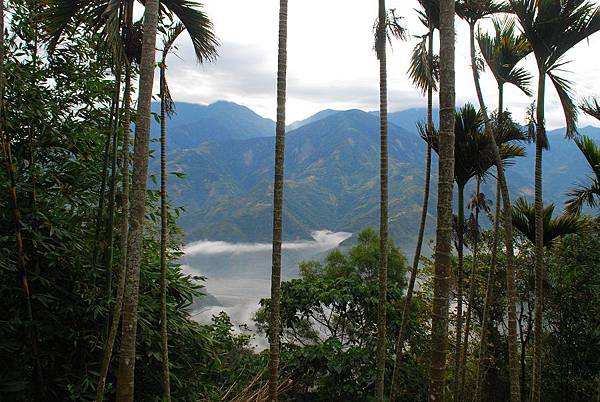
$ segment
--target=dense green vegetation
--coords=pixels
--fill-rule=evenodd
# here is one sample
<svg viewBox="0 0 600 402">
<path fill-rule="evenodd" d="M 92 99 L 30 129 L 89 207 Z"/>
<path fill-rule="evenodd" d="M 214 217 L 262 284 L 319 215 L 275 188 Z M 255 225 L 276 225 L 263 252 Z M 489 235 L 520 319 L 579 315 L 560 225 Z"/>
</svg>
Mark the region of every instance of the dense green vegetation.
<svg viewBox="0 0 600 402">
<path fill-rule="evenodd" d="M 178 34 L 191 39 L 198 63 L 216 59 L 218 44 L 211 21 L 197 2 L 183 0 L 148 0 L 135 6 L 144 10 L 144 20 L 134 20 L 134 1 L 0 0 L 0 135 L 2 143 L 0 207 L 0 400 L 5 401 L 372 401 L 600 401 L 600 227 L 598 223 L 600 148 L 591 136 L 561 139 L 558 154 L 544 153 L 546 162 L 579 157 L 581 163 L 567 172 L 550 170 L 548 188 L 554 189 L 559 178 L 581 183 L 562 195 L 542 198 L 542 152 L 558 137 L 547 134 L 544 122 L 545 78 L 556 87 L 567 119 L 567 134 L 575 135 L 578 109 L 600 120 L 598 99 L 574 100 L 569 83 L 559 74 L 566 52 L 600 29 L 600 11 L 595 3 L 563 1 L 420 0 L 420 16 L 428 32 L 417 41 L 409 76 L 428 98 L 427 121 L 406 129 L 398 115 L 387 114 L 387 45 L 395 38 L 406 39 L 402 19 L 381 0 L 374 32 L 381 103 L 379 113 L 325 111 L 295 125 L 286 139 L 287 0 L 281 0 L 276 124 L 239 106 L 221 102 L 206 107 L 179 105 L 192 111 L 195 120 L 182 120 L 174 138 L 165 125 L 176 107 L 167 86 L 168 55 Z M 272 297 L 262 299 L 250 325 L 235 323 L 223 312 L 206 324 L 195 321 L 193 307 L 202 304 L 204 278 L 188 275 L 180 264 L 185 240 L 203 237 L 231 240 L 273 241 Z M 281 282 L 282 239 L 301 238 L 321 227 L 355 232 L 352 245 L 330 251 L 323 259 L 300 262 L 298 278 Z M 479 106 L 455 104 L 455 12 L 469 24 L 473 74 Z M 510 83 L 531 94 L 530 74 L 516 65 L 531 53 L 539 68 L 538 98 L 526 128 L 515 123 L 503 102 L 503 84 Z M 149 145 L 157 42 L 160 47 L 160 144 Z M 498 111 L 491 113 L 496 99 L 484 100 L 479 84 L 482 62 L 488 63 L 498 83 Z M 477 31 L 477 21 L 496 14 L 509 18 L 494 21 L 495 38 Z M 440 92 L 440 119 L 434 119 L 433 91 Z M 429 218 L 427 202 L 437 203 L 435 227 Z M 440 56 L 432 54 L 435 30 L 440 32 Z M 402 195 L 388 195 L 388 184 L 403 187 Z M 520 159 L 530 162 L 528 175 L 519 172 Z M 433 257 L 420 250 L 423 242 L 434 250 Z M 160 148 L 161 164 L 148 160 Z M 534 203 L 522 197 L 528 184 Z M 430 164 L 437 153 L 437 174 Z M 400 215 L 412 224 L 397 225 Z M 181 204 L 192 209 L 186 219 Z M 404 256 L 417 254 L 411 265 Z M 263 223 L 273 215 L 273 227 Z"/>
</svg>

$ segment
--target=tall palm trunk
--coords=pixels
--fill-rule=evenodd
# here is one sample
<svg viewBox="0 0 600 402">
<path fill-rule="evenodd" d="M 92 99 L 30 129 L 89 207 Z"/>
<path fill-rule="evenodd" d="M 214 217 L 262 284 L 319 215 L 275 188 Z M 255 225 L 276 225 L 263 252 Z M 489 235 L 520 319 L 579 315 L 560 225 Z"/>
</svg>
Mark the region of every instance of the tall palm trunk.
<svg viewBox="0 0 600 402">
<path fill-rule="evenodd" d="M 457 233 L 458 237 L 457 246 L 457 253 L 458 259 L 456 275 L 456 298 L 457 302 L 456 309 L 456 332 L 454 358 L 454 400 L 459 402 L 460 398 L 459 390 L 460 366 L 460 356 L 462 340 L 462 328 L 463 288 L 464 264 L 464 186 L 459 185 L 458 192 L 458 212 Z"/>
<path fill-rule="evenodd" d="M 270 373 L 269 382 L 269 401 L 278 402 L 278 386 L 280 351 L 280 305 L 281 271 L 282 226 L 283 204 L 284 170 L 285 129 L 286 83 L 287 61 L 287 28 L 288 0 L 280 0 L 277 85 L 277 104 L 275 160 L 274 189 L 273 218 L 273 236 L 271 290 L 270 335 L 269 333 L 270 350 L 269 369 Z"/>
<path fill-rule="evenodd" d="M 544 264 L 543 225 L 542 169 L 542 160 L 543 144 L 545 140 L 544 104 L 545 98 L 545 81 L 546 73 L 543 68 L 539 68 L 539 74 L 537 108 L 536 158 L 535 156 L 535 310 L 534 333 L 534 349 L 532 379 L 531 394 L 530 402 L 541 402 L 541 364 L 542 342 L 543 286 Z"/>
<path fill-rule="evenodd" d="M 123 122 L 122 161 L 122 184 L 120 234 L 120 257 L 118 273 L 118 281 L 117 290 L 112 312 L 112 319 L 109 334 L 104 347 L 102 363 L 97 387 L 96 402 L 102 402 L 104 399 L 104 393 L 106 380 L 121 317 L 125 284 L 125 280 L 128 257 L 129 207 L 129 153 L 131 114 L 131 89 L 132 61 L 128 60 L 125 65 L 125 84 L 123 104 L 124 111 Z M 126 11 L 126 30 L 129 36 L 130 29 L 132 24 L 133 6 L 133 1 L 128 0 Z"/>
<path fill-rule="evenodd" d="M 114 93 L 111 105 L 108 126 L 104 145 L 103 156 L 103 162 L 101 174 L 101 181 L 100 190 L 98 198 L 98 205 L 96 217 L 96 221 L 93 244 L 92 245 L 92 260 L 91 264 L 92 270 L 95 270 L 101 253 L 105 248 L 105 239 L 102 239 L 102 232 L 105 203 L 107 182 L 108 182 L 108 173 L 110 161 L 110 153 L 111 141 L 113 130 L 112 130 L 116 116 L 116 112 L 119 102 L 119 92 L 116 85 L 117 81 L 115 76 L 115 93 Z"/>
<path fill-rule="evenodd" d="M 116 195 L 117 177 L 118 141 L 121 111 L 119 101 L 121 89 L 121 73 L 122 67 L 120 62 L 118 62 L 117 71 L 115 80 L 116 84 L 117 102 L 115 108 L 115 115 L 112 130 L 113 132 L 111 162 L 111 179 L 109 187 L 106 233 L 106 252 L 104 256 L 105 260 L 103 265 L 107 276 L 107 311 L 110 311 L 112 296 L 113 264 L 114 248 L 113 250 L 114 240 L 114 222 Z M 110 315 L 107 315 L 106 326 L 106 338 L 108 338 L 110 331 L 110 326 L 111 320 Z"/>
<path fill-rule="evenodd" d="M 129 207 L 129 153 L 131 110 L 131 66 L 128 63 L 125 74 L 124 113 L 123 126 L 124 131 L 122 149 L 122 190 L 120 231 L 120 259 L 119 263 L 117 289 L 115 300 L 113 304 L 111 325 L 106 343 L 104 347 L 102 363 L 97 387 L 96 402 L 102 402 L 104 399 L 104 391 L 109 367 L 121 317 L 125 284 L 125 278 L 127 263 L 127 249 L 129 225 L 128 221 Z"/>
<path fill-rule="evenodd" d="M 128 251 L 128 263 L 126 277 L 126 285 L 123 306 L 123 317 L 121 349 L 117 382 L 117 402 L 132 402 L 134 398 L 134 382 L 138 300 L 139 296 L 139 287 L 140 267 L 143 251 L 145 206 L 149 151 L 150 114 L 154 76 L 155 52 L 159 2 L 155 0 L 147 0 L 145 4 L 142 51 L 140 70 L 139 90 L 136 131 L 133 160 L 133 173 L 132 177 L 133 199 L 130 220 L 130 227 Z"/>
<path fill-rule="evenodd" d="M 386 355 L 385 351 L 386 337 L 386 305 L 387 283 L 388 247 L 388 149 L 387 80 L 386 37 L 386 9 L 385 0 L 379 0 L 377 42 L 377 56 L 379 60 L 380 117 L 380 241 L 378 278 L 379 288 L 378 314 L 376 354 L 376 400 L 380 402 L 384 401 L 385 363 Z"/>
<path fill-rule="evenodd" d="M 429 401 L 445 402 L 446 364 L 448 346 L 449 280 L 451 269 L 451 254 L 454 157 L 455 94 L 455 31 L 454 26 L 455 4 L 454 0 L 440 0 L 440 90 L 439 94 L 440 110 L 440 139 L 437 218 L 434 275 L 434 294 L 432 310 L 432 333 Z"/>
<path fill-rule="evenodd" d="M 465 327 L 464 340 L 462 348 L 460 367 L 460 376 L 459 395 L 463 395 L 465 387 L 466 375 L 466 366 L 471 325 L 472 307 L 474 302 L 476 275 L 478 274 L 479 240 L 479 200 L 481 177 L 477 175 L 476 182 L 475 226 L 475 236 L 473 242 L 472 269 L 470 275 L 468 297 L 467 309 L 465 321 Z"/>
<path fill-rule="evenodd" d="M 421 218 L 414 257 L 406 296 L 403 308 L 401 323 L 396 341 L 395 348 L 396 358 L 393 369 L 392 382 L 390 388 L 390 401 L 394 402 L 396 397 L 396 388 L 399 378 L 399 367 L 401 362 L 405 337 L 406 326 L 409 318 L 409 313 L 416 280 L 421 253 L 428 210 L 431 175 L 431 157 L 432 151 L 430 143 L 427 141 L 426 150 L 425 179 Z M 427 129 L 430 134 L 433 130 L 433 88 L 430 84 L 427 90 Z M 432 66 L 433 52 L 433 36 L 434 28 L 430 26 L 428 37 L 428 58 L 429 66 Z"/>
<path fill-rule="evenodd" d="M 476 380 L 474 398 L 474 402 L 481 402 L 481 390 L 483 378 L 483 374 L 481 370 L 487 355 L 488 314 L 493 297 L 493 285 L 492 281 L 496 271 L 499 236 L 500 217 L 501 209 L 500 205 L 501 201 L 501 188 L 499 178 L 496 181 L 496 193 L 494 223 L 493 230 L 492 247 L 491 251 L 492 255 L 490 267 L 486 281 L 486 294 L 484 302 L 482 318 L 481 335 L 479 350 L 479 357 L 476 372 Z M 498 115 L 500 119 L 503 109 L 503 92 L 504 84 L 498 81 Z"/>
<path fill-rule="evenodd" d="M 21 214 L 17 197 L 16 178 L 16 167 L 12 155 L 10 134 L 5 131 L 4 79 L 4 0 L 0 0 L 0 140 L 1 138 L 6 171 L 8 178 L 8 196 L 11 213 L 13 218 L 15 239 L 17 252 L 17 266 L 19 274 L 19 279 L 23 293 L 24 298 L 25 314 L 30 325 L 29 335 L 34 363 L 33 380 L 36 400 L 43 400 L 43 391 L 44 387 L 37 342 L 37 331 L 33 316 L 32 297 L 27 270 L 27 263 L 24 245 L 23 236 Z"/>
<path fill-rule="evenodd" d="M 514 268 L 513 234 L 512 219 L 512 211 L 509 192 L 502 160 L 492 131 L 490 126 L 489 119 L 482 92 L 479 79 L 479 72 L 477 67 L 475 41 L 475 24 L 470 22 L 470 36 L 471 66 L 478 99 L 481 111 L 484 116 L 485 126 L 485 130 L 492 140 L 494 159 L 497 169 L 498 179 L 500 186 L 503 204 L 505 241 L 506 245 L 506 272 L 507 276 L 506 281 L 508 313 L 508 335 L 509 365 L 510 397 L 510 402 L 520 402 L 521 399 L 519 381 L 518 349 L 517 345 L 516 304 L 516 282 Z"/>
<path fill-rule="evenodd" d="M 162 355 L 163 383 L 163 401 L 171 402 L 169 370 L 168 345 L 167 310 L 167 256 L 168 234 L 168 216 L 167 193 L 166 149 L 166 124 L 167 114 L 166 110 L 167 106 L 166 79 L 165 75 L 166 65 L 166 56 L 169 50 L 165 48 L 160 66 L 160 85 L 161 107 L 160 122 L 161 120 L 161 225 L 160 284 L 160 312 Z"/>
</svg>

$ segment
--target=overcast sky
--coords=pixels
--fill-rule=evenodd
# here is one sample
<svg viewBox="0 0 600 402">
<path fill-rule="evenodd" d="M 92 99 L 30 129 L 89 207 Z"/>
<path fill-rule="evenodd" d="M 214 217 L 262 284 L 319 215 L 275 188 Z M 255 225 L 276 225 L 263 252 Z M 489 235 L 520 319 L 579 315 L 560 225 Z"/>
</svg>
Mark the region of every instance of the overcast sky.
<svg viewBox="0 0 600 402">
<path fill-rule="evenodd" d="M 289 0 L 287 123 L 302 119 L 324 109 L 351 109 L 376 110 L 378 106 L 378 64 L 373 50 L 372 26 L 377 13 L 377 2 L 373 0 Z M 194 60 L 192 48 L 185 33 L 178 42 L 177 55 L 170 56 L 168 77 L 172 94 L 176 101 L 206 104 L 219 100 L 232 101 L 249 107 L 262 116 L 274 118 L 276 109 L 275 86 L 277 55 L 278 10 L 279 2 L 275 0 L 203 0 L 206 12 L 213 21 L 220 44 L 218 61 L 200 66 Z M 425 100 L 412 86 L 406 74 L 410 52 L 416 42 L 416 38 L 406 42 L 395 41 L 388 57 L 389 107 L 391 111 L 426 106 Z M 567 55 L 572 62 L 566 66 L 564 76 L 574 81 L 574 92 L 578 98 L 600 94 L 597 57 L 600 52 L 600 34 L 596 34 L 587 42 L 582 42 Z M 457 103 L 476 102 L 470 67 L 468 25 L 457 18 L 457 56 L 456 60 L 457 82 Z M 416 16 L 417 0 L 388 0 L 387 5 L 404 17 L 410 35 L 421 35 L 426 31 Z M 517 119 L 523 120 L 526 107 L 533 101 L 513 87 L 506 86 L 505 103 Z M 549 84 L 547 92 L 546 111 L 548 128 L 564 127 L 564 120 L 558 98 Z M 489 70 L 482 77 L 483 90 L 490 108 L 496 107 L 497 87 Z M 530 56 L 523 63 L 532 73 L 536 71 L 534 59 Z M 585 116 L 580 116 L 580 125 L 600 124 Z M 489 22 L 483 24 L 482 28 L 489 27 Z"/>
</svg>

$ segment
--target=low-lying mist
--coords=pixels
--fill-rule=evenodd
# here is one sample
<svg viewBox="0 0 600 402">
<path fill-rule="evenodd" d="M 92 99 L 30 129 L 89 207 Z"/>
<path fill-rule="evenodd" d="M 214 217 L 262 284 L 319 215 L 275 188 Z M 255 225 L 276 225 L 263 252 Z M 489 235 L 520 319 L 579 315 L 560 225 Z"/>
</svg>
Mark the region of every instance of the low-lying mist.
<svg viewBox="0 0 600 402">
<path fill-rule="evenodd" d="M 212 316 L 222 311 L 226 312 L 236 324 L 246 324 L 253 330 L 252 317 L 258 307 L 259 300 L 270 295 L 271 254 L 273 245 L 266 243 L 236 243 L 204 240 L 191 243 L 184 247 L 185 254 L 181 260 L 187 273 L 206 277 L 205 291 L 217 299 L 209 303 L 200 303 L 201 307 L 192 313 L 198 322 L 209 322 Z M 322 260 L 329 251 L 335 248 L 353 235 L 346 232 L 333 232 L 326 230 L 319 230 L 312 233 L 313 240 L 307 240 L 284 242 L 282 260 L 282 280 L 290 279 L 298 276 L 298 265 L 302 260 Z M 256 337 L 255 343 L 259 348 L 266 345 L 266 339 Z"/>
</svg>

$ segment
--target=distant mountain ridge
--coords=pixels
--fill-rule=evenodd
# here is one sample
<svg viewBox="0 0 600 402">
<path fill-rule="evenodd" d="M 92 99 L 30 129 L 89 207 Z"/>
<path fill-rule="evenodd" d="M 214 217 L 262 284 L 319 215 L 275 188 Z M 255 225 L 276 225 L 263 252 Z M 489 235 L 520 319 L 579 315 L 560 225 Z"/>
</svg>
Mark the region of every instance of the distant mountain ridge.
<svg viewBox="0 0 600 402">
<path fill-rule="evenodd" d="M 207 141 L 219 141 L 242 140 L 251 138 L 275 136 L 275 122 L 269 119 L 260 116 L 247 107 L 230 102 L 219 101 L 209 105 L 203 105 L 177 102 L 175 108 L 175 115 L 167 122 L 168 132 L 168 146 L 177 149 L 186 149 L 193 148 Z M 151 128 L 154 139 L 160 135 L 160 124 L 154 119 Z M 160 113 L 160 103 L 152 103 L 152 113 Z"/>
<path fill-rule="evenodd" d="M 187 207 L 179 222 L 186 232 L 188 241 L 201 239 L 254 242 L 268 242 L 271 238 L 274 123 L 255 114 L 249 109 L 231 103 L 219 103 L 218 108 L 213 105 L 200 107 L 198 113 L 192 104 L 176 105 L 180 113 L 169 122 L 169 170 L 186 173 L 185 179 L 169 179 L 169 195 L 174 205 Z M 326 110 L 288 127 L 286 142 L 286 153 L 284 207 L 284 239 L 309 239 L 313 230 L 323 229 L 354 232 L 368 226 L 377 227 L 379 216 L 379 121 L 377 113 L 354 110 L 342 111 Z M 390 178 L 390 227 L 393 239 L 409 254 L 413 247 L 421 210 L 425 146 L 415 129 L 415 123 L 426 116 L 426 109 L 410 109 L 390 114 L 389 150 Z M 551 148 L 545 155 L 544 176 L 545 201 L 561 204 L 568 189 L 587 174 L 586 163 L 573 142 L 556 130 L 549 133 Z M 533 145 L 526 145 L 529 154 L 510 167 L 509 179 L 513 200 L 520 195 L 533 195 Z M 432 237 L 435 220 L 436 196 L 433 190 L 427 232 L 428 238 Z M 600 139 L 600 129 L 591 127 L 580 129 L 584 133 Z M 492 200 L 495 187 L 492 179 L 482 187 Z M 434 158 L 432 186 L 436 186 L 437 164 Z M 204 125 L 195 127 L 191 120 L 199 116 Z M 153 160 L 151 167 L 156 173 L 159 161 Z M 227 135 L 220 135 L 219 126 Z M 193 116 L 186 115 L 189 109 Z"/>
</svg>

